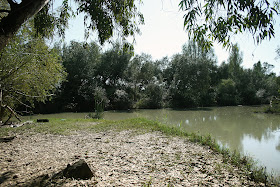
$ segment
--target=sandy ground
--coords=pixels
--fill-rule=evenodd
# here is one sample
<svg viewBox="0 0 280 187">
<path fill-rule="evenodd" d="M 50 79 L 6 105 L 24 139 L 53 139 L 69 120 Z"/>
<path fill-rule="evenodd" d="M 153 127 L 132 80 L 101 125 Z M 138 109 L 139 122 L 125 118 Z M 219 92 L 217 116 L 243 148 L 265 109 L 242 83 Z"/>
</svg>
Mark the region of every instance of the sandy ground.
<svg viewBox="0 0 280 187">
<path fill-rule="evenodd" d="M 192 143 L 185 139 L 176 137 L 168 137 L 158 132 L 142 134 L 138 134 L 132 131 L 115 132 L 96 133 L 78 132 L 73 135 L 66 136 L 56 135 L 29 134 L 19 135 L 10 142 L 0 142 L 0 186 L 28 186 L 41 175 L 53 175 L 65 168 L 67 164 L 71 164 L 80 159 L 84 159 L 96 175 L 91 180 L 80 180 L 68 179 L 59 184 L 60 186 L 169 186 L 258 186 L 262 185 L 250 181 L 236 168 L 230 165 L 227 165 L 222 162 L 222 156 L 205 147 Z M 58 182 L 53 184 L 53 186 L 58 186 Z"/>
</svg>

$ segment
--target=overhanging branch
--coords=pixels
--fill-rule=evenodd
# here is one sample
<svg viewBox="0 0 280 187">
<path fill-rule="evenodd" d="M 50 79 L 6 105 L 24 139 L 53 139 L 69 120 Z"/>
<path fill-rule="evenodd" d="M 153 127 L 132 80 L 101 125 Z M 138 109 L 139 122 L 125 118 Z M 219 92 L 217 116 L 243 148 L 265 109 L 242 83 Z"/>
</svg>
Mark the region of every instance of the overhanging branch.
<svg viewBox="0 0 280 187">
<path fill-rule="evenodd" d="M 0 9 L 0 13 L 10 13 L 12 11 L 10 10 Z"/>
<path fill-rule="evenodd" d="M 12 0 L 7 0 L 10 5 L 12 11 L 17 5 L 18 7 L 18 4 Z"/>
<path fill-rule="evenodd" d="M 50 0 L 22 0 L 20 4 L 15 3 L 13 0 L 8 0 L 8 4 L 9 3 L 11 8 L 11 12 L 5 17 L 0 20 L 0 51 L 4 48 L 9 41 L 9 39 L 13 37 L 14 35 L 26 20 L 33 16 L 45 6 Z"/>
</svg>

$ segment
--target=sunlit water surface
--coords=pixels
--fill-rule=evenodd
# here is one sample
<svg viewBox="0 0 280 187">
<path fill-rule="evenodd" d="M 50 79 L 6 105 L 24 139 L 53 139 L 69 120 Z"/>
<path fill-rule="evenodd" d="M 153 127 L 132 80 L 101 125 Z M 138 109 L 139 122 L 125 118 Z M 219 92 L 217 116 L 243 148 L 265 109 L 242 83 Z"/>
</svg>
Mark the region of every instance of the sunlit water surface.
<svg viewBox="0 0 280 187">
<path fill-rule="evenodd" d="M 139 117 L 143 117 L 154 120 L 157 120 L 166 124 L 175 125 L 190 132 L 198 132 L 199 134 L 206 135 L 210 134 L 214 138 L 221 144 L 227 147 L 231 150 L 237 150 L 246 155 L 253 157 L 261 165 L 266 167 L 269 172 L 273 172 L 279 176 L 280 174 L 280 115 L 264 114 L 255 112 L 261 109 L 257 107 L 233 107 L 203 108 L 191 110 L 176 110 L 166 109 L 150 110 L 120 111 L 106 111 L 103 118 L 114 120 L 125 119 Z M 83 118 L 88 113 L 64 113 L 60 114 L 32 116 L 31 119 L 42 118 Z"/>
</svg>

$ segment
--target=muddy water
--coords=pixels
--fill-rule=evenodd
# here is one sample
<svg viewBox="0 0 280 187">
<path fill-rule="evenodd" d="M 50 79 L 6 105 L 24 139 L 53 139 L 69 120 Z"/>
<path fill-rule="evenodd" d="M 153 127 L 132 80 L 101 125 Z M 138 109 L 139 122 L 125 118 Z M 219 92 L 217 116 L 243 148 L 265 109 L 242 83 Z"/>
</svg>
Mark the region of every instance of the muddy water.
<svg viewBox="0 0 280 187">
<path fill-rule="evenodd" d="M 175 125 L 190 132 L 197 132 L 203 135 L 207 135 L 209 134 L 221 144 L 232 150 L 237 150 L 244 154 L 249 155 L 259 162 L 262 165 L 266 167 L 269 172 L 273 172 L 277 175 L 280 175 L 280 115 L 276 115 L 257 113 L 253 112 L 261 109 L 257 107 L 244 107 L 229 107 L 209 108 L 205 108 L 190 110 L 171 110 L 167 109 L 153 110 L 139 110 L 127 112 L 123 112 L 111 111 L 105 112 L 104 118 L 116 120 L 138 117 L 143 117 L 155 120 L 171 125 Z M 63 118 L 75 118 L 84 117 L 86 113 L 63 113 L 65 114 L 60 114 L 37 116 L 46 118 L 50 117 Z M 36 116 L 31 117 L 36 119 Z"/>
</svg>

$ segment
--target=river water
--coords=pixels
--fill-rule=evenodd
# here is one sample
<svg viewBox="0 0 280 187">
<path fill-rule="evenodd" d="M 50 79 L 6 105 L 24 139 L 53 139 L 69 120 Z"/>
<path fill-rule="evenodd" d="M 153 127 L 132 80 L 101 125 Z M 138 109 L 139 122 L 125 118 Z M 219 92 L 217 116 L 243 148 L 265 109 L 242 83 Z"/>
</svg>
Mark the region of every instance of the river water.
<svg viewBox="0 0 280 187">
<path fill-rule="evenodd" d="M 231 150 L 237 150 L 243 154 L 251 156 L 261 165 L 266 167 L 268 171 L 280 176 L 280 115 L 257 113 L 254 112 L 261 109 L 257 107 L 250 107 L 241 106 L 237 107 L 215 107 L 186 110 L 159 109 L 155 110 L 137 110 L 128 112 L 120 111 L 108 111 L 104 113 L 104 118 L 114 120 L 125 119 L 139 117 L 144 117 L 150 119 L 159 121 L 169 125 L 175 125 L 189 132 L 195 132 L 204 135 L 210 135 L 218 141 L 221 145 L 225 146 Z M 65 113 L 61 114 L 34 116 L 32 118 L 40 117 L 49 118 L 47 117 L 66 118 L 82 118 L 87 114 L 83 113 Z"/>
</svg>

